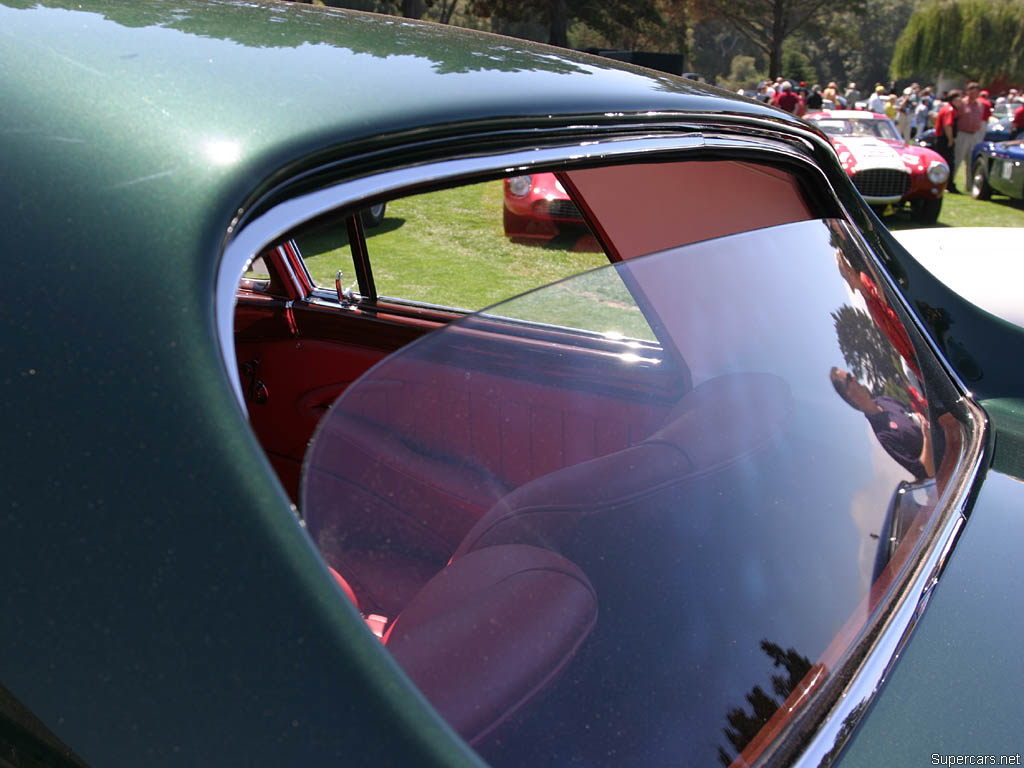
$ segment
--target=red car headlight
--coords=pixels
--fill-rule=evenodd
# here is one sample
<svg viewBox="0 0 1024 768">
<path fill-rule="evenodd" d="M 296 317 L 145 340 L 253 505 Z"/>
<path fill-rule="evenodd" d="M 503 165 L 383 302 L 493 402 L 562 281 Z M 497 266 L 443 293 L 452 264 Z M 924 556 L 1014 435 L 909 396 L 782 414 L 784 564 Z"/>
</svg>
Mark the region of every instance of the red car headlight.
<svg viewBox="0 0 1024 768">
<path fill-rule="evenodd" d="M 950 174 L 948 166 L 943 162 L 933 161 L 930 165 L 927 172 L 927 176 L 930 182 L 934 184 L 941 184 L 946 182 L 949 178 Z"/>
<path fill-rule="evenodd" d="M 532 186 L 532 177 L 528 175 L 510 177 L 507 182 L 507 187 L 510 194 L 519 197 L 525 196 L 529 193 Z"/>
</svg>

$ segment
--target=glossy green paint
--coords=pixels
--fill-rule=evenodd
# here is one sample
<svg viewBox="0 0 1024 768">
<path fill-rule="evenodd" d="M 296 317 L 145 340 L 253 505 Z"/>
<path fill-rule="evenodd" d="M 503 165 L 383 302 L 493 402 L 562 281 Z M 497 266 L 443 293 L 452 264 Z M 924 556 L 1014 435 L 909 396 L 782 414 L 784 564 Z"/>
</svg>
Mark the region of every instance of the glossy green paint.
<svg viewBox="0 0 1024 768">
<path fill-rule="evenodd" d="M 1024 581 L 1019 557 L 1024 543 L 1024 483 L 1001 473 L 990 470 L 960 540 L 919 625 L 871 711 L 842 758 L 843 767 L 957 765 L 933 761 L 933 756 L 972 755 L 1019 756 L 1024 753 L 1024 738 L 1021 734 L 1020 693 L 1024 688 L 1024 666 L 1020 661 L 1020 639 L 1024 634 L 1024 613 L 1021 609 Z"/>
<path fill-rule="evenodd" d="M 996 435 L 993 460 L 993 468 L 1008 475 L 1024 480 L 1024 401 L 1016 397 L 983 401 L 982 404 L 993 423 Z"/>
</svg>

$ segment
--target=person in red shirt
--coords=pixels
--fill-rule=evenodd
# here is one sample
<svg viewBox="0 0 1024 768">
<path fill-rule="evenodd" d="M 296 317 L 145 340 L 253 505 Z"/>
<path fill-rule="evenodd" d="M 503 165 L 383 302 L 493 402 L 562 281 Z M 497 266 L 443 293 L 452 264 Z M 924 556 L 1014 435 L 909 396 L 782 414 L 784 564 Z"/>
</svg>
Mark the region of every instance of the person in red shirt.
<svg viewBox="0 0 1024 768">
<path fill-rule="evenodd" d="M 986 90 L 981 90 L 978 99 L 979 102 L 982 106 L 982 118 L 984 122 L 988 122 L 992 114 L 993 106 L 989 97 L 989 92 Z"/>
<path fill-rule="evenodd" d="M 954 147 L 954 157 L 955 167 L 951 166 L 950 172 L 951 183 L 955 179 L 957 171 L 961 166 L 965 166 L 965 188 L 970 188 L 972 177 L 970 162 L 971 153 L 975 145 L 982 140 L 987 129 L 987 123 L 983 118 L 983 104 L 979 101 L 980 87 L 977 82 L 968 82 L 966 89 L 966 98 L 963 98 L 958 108 L 956 139 Z"/>
<path fill-rule="evenodd" d="M 1015 110 L 1012 123 L 1013 138 L 1021 138 L 1024 134 L 1024 102 Z"/>
<path fill-rule="evenodd" d="M 784 81 L 781 86 L 781 90 L 777 97 L 775 105 L 784 110 L 794 114 L 801 99 L 794 93 L 792 85 L 789 81 Z"/>
<path fill-rule="evenodd" d="M 952 173 L 954 165 L 954 149 L 957 132 L 957 118 L 962 99 L 962 93 L 958 90 L 950 90 L 947 95 L 945 103 L 939 111 L 935 122 L 936 150 L 943 158 L 950 168 L 950 176 L 947 191 L 958 193 Z"/>
</svg>

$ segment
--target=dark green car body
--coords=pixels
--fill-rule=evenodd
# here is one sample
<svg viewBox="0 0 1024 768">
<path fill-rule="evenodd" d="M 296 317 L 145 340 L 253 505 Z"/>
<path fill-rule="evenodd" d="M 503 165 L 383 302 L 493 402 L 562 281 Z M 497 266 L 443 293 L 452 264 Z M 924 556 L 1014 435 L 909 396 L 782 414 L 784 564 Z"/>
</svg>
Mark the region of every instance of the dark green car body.
<svg viewBox="0 0 1024 768">
<path fill-rule="evenodd" d="M 0 208 L 3 212 L 3 342 L 0 534 L 0 764 L 25 765 L 475 765 L 479 760 L 433 712 L 385 653 L 366 642 L 364 627 L 345 611 L 251 431 L 226 374 L 213 300 L 221 254 L 237 229 L 323 172 L 350 175 L 448 155 L 475 143 L 492 150 L 569 133 L 582 124 L 610 132 L 618 125 L 697 124 L 700 120 L 814 136 L 812 130 L 772 109 L 688 82 L 510 40 L 404 21 L 283 4 L 240 2 L 1 2 Z M 1024 333 L 973 308 L 933 279 L 897 245 L 857 199 L 825 141 L 806 140 L 844 204 L 948 362 L 991 417 L 988 448 L 968 521 L 912 639 L 841 760 L 847 766 L 934 764 L 932 755 L 1021 753 L 1018 702 L 1024 676 L 1016 651 L 1024 626 L 1024 581 L 1016 560 L 1024 535 Z"/>
</svg>

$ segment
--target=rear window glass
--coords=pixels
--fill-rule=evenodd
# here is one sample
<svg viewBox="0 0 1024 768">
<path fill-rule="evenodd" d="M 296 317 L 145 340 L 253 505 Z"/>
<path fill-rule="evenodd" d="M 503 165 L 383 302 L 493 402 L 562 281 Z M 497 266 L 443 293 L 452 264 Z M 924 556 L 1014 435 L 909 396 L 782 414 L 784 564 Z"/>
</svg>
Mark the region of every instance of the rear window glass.
<svg viewBox="0 0 1024 768">
<path fill-rule="evenodd" d="M 948 384 L 922 372 L 912 332 L 906 330 L 851 231 L 839 222 L 818 220 L 788 224 L 672 248 L 590 272 L 460 320 L 397 352 L 353 384 L 323 418 L 305 461 L 301 504 L 310 536 L 392 654 L 443 716 L 494 765 L 609 765 L 696 763 L 727 766 L 757 760 L 813 699 L 846 683 L 837 673 L 880 616 L 937 520 L 938 503 L 958 457 L 961 431 Z M 613 328 L 624 305 L 643 319 L 664 355 L 566 347 L 531 336 L 522 320 L 547 321 L 571 301 L 591 302 L 603 328 Z M 657 371 L 671 361 L 691 375 L 665 380 Z"/>
</svg>

